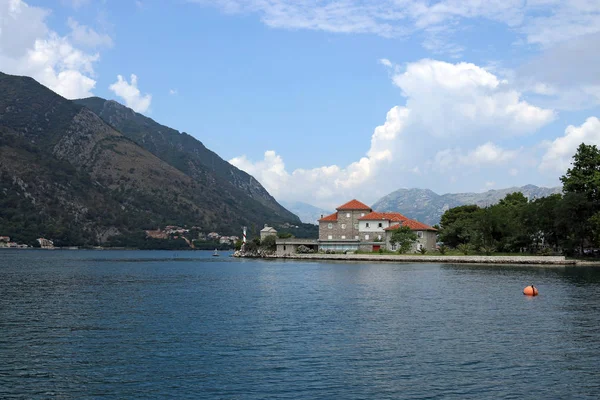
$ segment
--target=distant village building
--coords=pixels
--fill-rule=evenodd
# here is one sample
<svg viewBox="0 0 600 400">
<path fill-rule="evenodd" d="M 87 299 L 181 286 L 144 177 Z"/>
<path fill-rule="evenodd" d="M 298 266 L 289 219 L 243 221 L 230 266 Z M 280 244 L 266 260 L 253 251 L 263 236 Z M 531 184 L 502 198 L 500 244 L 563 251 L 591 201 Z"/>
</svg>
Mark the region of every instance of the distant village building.
<svg viewBox="0 0 600 400">
<path fill-rule="evenodd" d="M 208 239 L 211 240 L 217 240 L 222 236 L 215 232 L 210 232 L 207 236 Z"/>
<path fill-rule="evenodd" d="M 0 236 L 0 242 L 4 242 L 6 243 L 10 242 L 10 237 L 6 236 Z"/>
<path fill-rule="evenodd" d="M 168 237 L 167 233 L 159 229 L 157 230 L 146 230 L 146 236 L 150 238 L 159 239 L 167 239 Z"/>
<path fill-rule="evenodd" d="M 277 229 L 276 231 L 273 227 L 269 227 L 266 223 L 263 228 L 260 232 L 260 236 L 261 240 L 262 240 L 269 236 L 277 236 Z"/>
<path fill-rule="evenodd" d="M 403 226 L 407 226 L 417 235 L 417 240 L 409 251 L 415 252 L 423 248 L 433 252 L 436 248 L 437 236 L 437 230 L 430 226 L 395 212 L 391 213 L 383 213 L 375 212 L 368 206 L 357 200 L 352 200 L 336 208 L 336 212 L 327 216 L 322 216 L 319 220 L 319 238 L 310 242 L 297 240 L 277 240 L 277 255 L 294 254 L 300 245 L 314 250 L 317 246 L 319 251 L 352 252 L 359 250 L 364 251 L 377 251 L 381 249 L 392 251 L 398 250 L 396 246 L 391 243 L 391 238 L 395 230 Z"/>
<path fill-rule="evenodd" d="M 50 240 L 43 238 L 38 238 L 37 241 L 39 244 L 41 248 L 48 249 L 54 248 L 54 245 L 52 240 Z"/>
<path fill-rule="evenodd" d="M 165 233 L 168 235 L 181 235 L 189 232 L 189 229 L 182 228 L 177 226 L 168 226 L 166 227 L 165 228 Z"/>
</svg>

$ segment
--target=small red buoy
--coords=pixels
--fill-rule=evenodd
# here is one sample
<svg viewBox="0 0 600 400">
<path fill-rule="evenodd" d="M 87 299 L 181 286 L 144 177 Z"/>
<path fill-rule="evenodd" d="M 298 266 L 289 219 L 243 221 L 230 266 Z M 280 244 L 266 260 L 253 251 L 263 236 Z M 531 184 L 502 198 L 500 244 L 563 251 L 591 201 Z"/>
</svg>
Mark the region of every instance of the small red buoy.
<svg viewBox="0 0 600 400">
<path fill-rule="evenodd" d="M 523 294 L 527 296 L 536 296 L 540 293 L 538 293 L 538 289 L 532 285 L 525 287 L 523 291 Z"/>
</svg>

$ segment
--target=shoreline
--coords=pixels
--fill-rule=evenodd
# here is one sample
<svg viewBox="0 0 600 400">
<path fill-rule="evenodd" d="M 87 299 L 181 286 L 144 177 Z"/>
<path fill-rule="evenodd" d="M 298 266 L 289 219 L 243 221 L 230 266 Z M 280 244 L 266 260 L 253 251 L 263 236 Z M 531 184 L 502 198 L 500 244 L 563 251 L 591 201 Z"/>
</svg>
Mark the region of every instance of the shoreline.
<svg viewBox="0 0 600 400">
<path fill-rule="evenodd" d="M 319 260 L 342 261 L 379 261 L 405 263 L 455 263 L 478 264 L 512 264 L 535 265 L 582 266 L 600 266 L 600 262 L 571 260 L 567 260 L 564 256 L 479 256 L 481 255 L 449 256 L 405 255 L 353 254 L 295 254 L 297 255 L 275 256 L 271 256 L 267 258 L 298 260 Z"/>
</svg>

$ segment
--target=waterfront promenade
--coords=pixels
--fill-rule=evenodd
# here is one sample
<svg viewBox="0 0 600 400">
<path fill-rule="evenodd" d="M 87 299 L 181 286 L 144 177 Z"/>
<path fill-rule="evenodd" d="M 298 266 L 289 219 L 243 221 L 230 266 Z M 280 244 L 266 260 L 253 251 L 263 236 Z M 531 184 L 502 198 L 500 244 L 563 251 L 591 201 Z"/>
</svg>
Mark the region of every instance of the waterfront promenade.
<svg viewBox="0 0 600 400">
<path fill-rule="evenodd" d="M 490 256 L 474 255 L 454 256 L 432 255 L 395 255 L 373 254 L 293 254 L 295 255 L 282 256 L 276 257 L 283 259 L 312 260 L 358 261 L 374 261 L 395 262 L 418 263 L 463 263 L 486 264 L 521 264 L 544 265 L 577 265 L 579 262 L 575 260 L 567 259 L 563 256 Z"/>
</svg>

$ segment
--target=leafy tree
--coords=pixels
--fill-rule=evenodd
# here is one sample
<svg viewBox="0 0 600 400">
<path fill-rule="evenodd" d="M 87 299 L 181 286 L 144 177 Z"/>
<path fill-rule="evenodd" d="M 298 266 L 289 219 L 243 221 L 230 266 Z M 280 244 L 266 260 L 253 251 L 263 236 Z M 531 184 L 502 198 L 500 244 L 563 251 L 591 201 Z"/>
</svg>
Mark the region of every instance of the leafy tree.
<svg viewBox="0 0 600 400">
<path fill-rule="evenodd" d="M 440 223 L 441 228 L 439 232 L 439 239 L 447 245 L 451 247 L 456 247 L 462 243 L 467 243 L 471 241 L 476 230 L 475 222 L 477 213 L 480 209 L 477 205 L 466 205 L 453 208 L 448 210 L 442 215 Z"/>
<path fill-rule="evenodd" d="M 559 229 L 566 233 L 562 241 L 562 246 L 567 254 L 574 254 L 577 250 L 582 254 L 587 241 L 591 239 L 592 235 L 591 218 L 594 214 L 593 204 L 589 201 L 587 196 L 583 193 L 568 193 L 564 195 L 557 211 L 557 224 Z"/>
<path fill-rule="evenodd" d="M 407 226 L 403 226 L 393 231 L 390 239 L 390 243 L 395 246 L 397 245 L 400 253 L 406 253 L 417 240 L 417 235 Z"/>
<path fill-rule="evenodd" d="M 265 238 L 261 240 L 260 247 L 266 250 L 273 251 L 277 250 L 276 249 L 276 239 L 277 239 L 275 235 L 270 235 L 265 237 Z"/>
<path fill-rule="evenodd" d="M 594 145 L 587 145 L 582 142 L 578 148 L 576 153 L 573 158 L 573 167 L 568 169 L 566 174 L 560 178 L 563 185 L 563 191 L 566 193 L 580 193 L 585 195 L 587 199 L 594 203 L 596 208 L 600 208 L 600 150 Z"/>
</svg>

